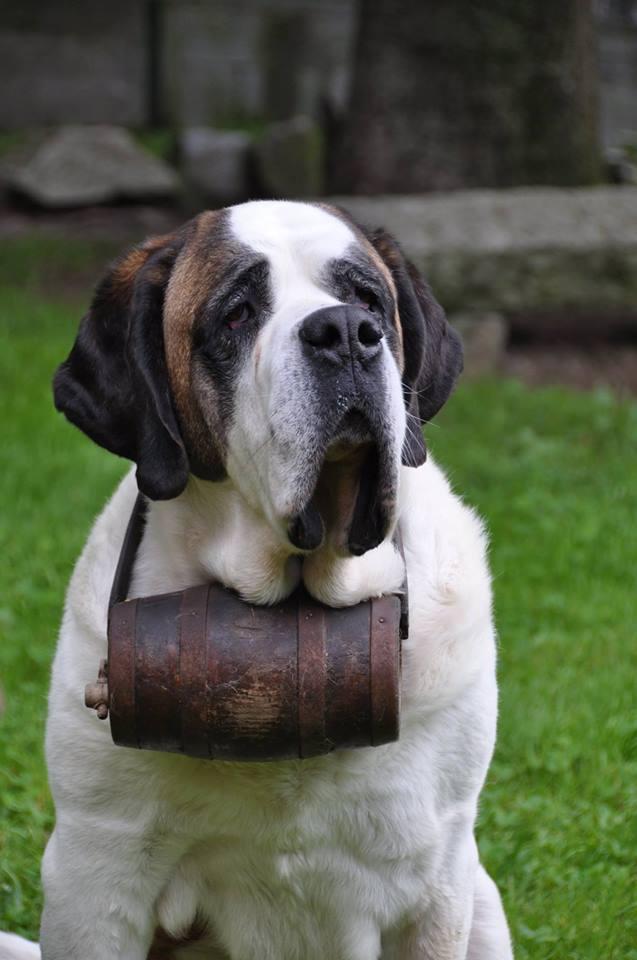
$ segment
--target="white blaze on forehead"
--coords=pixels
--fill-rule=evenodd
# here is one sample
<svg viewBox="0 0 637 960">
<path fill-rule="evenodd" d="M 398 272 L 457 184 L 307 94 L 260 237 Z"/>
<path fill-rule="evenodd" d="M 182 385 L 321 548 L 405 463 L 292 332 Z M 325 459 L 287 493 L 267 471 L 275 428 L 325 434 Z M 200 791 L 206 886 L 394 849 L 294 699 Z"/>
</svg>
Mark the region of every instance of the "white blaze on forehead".
<svg viewBox="0 0 637 960">
<path fill-rule="evenodd" d="M 344 222 L 324 209 L 310 204 L 282 201 L 253 201 L 230 209 L 230 223 L 233 233 L 240 242 L 268 258 L 272 275 L 275 300 L 285 299 L 293 287 L 300 293 L 299 286 L 305 284 L 316 286 L 326 263 L 341 256 L 357 240 L 353 230 Z"/>
</svg>

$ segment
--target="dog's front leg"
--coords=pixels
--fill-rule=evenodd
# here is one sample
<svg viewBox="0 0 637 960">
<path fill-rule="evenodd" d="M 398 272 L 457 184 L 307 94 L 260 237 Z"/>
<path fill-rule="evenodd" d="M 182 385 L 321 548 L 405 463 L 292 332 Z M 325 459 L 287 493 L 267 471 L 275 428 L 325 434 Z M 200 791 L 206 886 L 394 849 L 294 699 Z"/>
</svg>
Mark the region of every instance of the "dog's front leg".
<svg viewBox="0 0 637 960">
<path fill-rule="evenodd" d="M 45 899 L 41 929 L 41 960 L 146 960 L 155 927 L 154 905 L 171 869 L 181 852 L 166 840 L 160 841 L 147 835 L 136 835 L 126 828 L 79 820 L 73 823 L 59 822 L 47 845 L 42 867 L 42 875 Z"/>
<path fill-rule="evenodd" d="M 419 913 L 406 925 L 385 935 L 383 941 L 382 960 L 466 960 L 473 915 L 475 880 L 478 864 L 478 855 L 473 833 L 473 821 L 462 818 L 455 826 L 448 824 L 443 846 L 432 852 L 432 858 L 438 865 L 426 882 L 426 899 Z"/>
<path fill-rule="evenodd" d="M 479 865 L 476 877 L 472 925 L 467 954 L 467 960 L 513 960 L 512 946 L 506 918 L 498 889 L 483 867 Z"/>
<path fill-rule="evenodd" d="M 398 931 L 393 931 L 383 938 L 382 960 L 466 960 L 472 917 L 472 897 L 462 898 L 455 894 L 427 906 L 420 917 Z"/>
<path fill-rule="evenodd" d="M 467 875 L 470 885 L 460 884 L 446 893 L 440 888 L 436 897 L 418 919 L 383 938 L 382 960 L 514 960 L 507 924 L 497 888 L 482 866 L 478 864 L 477 869 Z"/>
</svg>

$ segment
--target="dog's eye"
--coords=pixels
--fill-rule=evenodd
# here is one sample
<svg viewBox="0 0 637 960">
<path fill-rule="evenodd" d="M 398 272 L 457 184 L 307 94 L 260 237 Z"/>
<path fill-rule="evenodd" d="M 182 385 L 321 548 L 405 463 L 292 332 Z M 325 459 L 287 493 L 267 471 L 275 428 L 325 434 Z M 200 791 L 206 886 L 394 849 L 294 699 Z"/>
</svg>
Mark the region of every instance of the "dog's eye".
<svg viewBox="0 0 637 960">
<path fill-rule="evenodd" d="M 234 307 L 226 316 L 224 322 L 229 329 L 235 329 L 247 323 L 254 315 L 254 308 L 247 302 L 242 302 Z"/>
<path fill-rule="evenodd" d="M 378 308 L 378 299 L 372 291 L 361 287 L 357 286 L 354 289 L 354 302 L 371 312 L 376 312 Z"/>
</svg>

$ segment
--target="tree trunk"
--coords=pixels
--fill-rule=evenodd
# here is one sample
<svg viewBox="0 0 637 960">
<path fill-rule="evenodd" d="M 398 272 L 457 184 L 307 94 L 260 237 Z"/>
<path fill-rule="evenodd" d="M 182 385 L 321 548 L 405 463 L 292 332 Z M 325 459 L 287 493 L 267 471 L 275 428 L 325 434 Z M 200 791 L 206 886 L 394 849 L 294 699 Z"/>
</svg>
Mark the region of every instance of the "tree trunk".
<svg viewBox="0 0 637 960">
<path fill-rule="evenodd" d="M 350 100 L 332 160 L 334 188 L 352 193 L 409 192 L 523 184 L 581 185 L 599 180 L 596 41 L 590 0 L 359 0 L 359 23 Z"/>
</svg>

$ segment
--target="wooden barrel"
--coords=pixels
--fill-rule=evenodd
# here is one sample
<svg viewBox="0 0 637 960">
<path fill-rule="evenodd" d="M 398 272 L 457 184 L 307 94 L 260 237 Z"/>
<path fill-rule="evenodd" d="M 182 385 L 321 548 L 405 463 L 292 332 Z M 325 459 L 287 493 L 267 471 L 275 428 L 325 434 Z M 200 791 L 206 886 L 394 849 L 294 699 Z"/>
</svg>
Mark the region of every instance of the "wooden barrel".
<svg viewBox="0 0 637 960">
<path fill-rule="evenodd" d="M 211 584 L 169 594 L 114 603 L 109 616 L 107 683 L 111 730 L 114 743 L 130 747 L 176 752 L 195 757 L 231 760 L 267 760 L 311 757 L 344 748 L 384 744 L 398 738 L 401 616 L 401 598 L 392 594 L 347 608 L 333 609 L 315 601 L 302 589 L 274 607 L 254 607 L 219 585 Z"/>
</svg>

